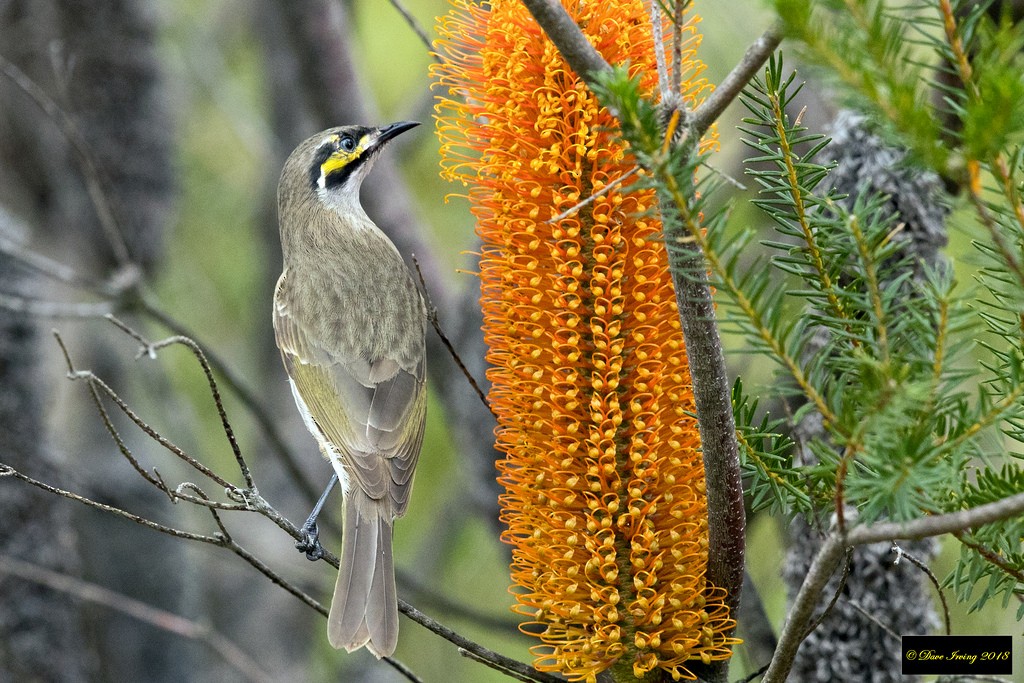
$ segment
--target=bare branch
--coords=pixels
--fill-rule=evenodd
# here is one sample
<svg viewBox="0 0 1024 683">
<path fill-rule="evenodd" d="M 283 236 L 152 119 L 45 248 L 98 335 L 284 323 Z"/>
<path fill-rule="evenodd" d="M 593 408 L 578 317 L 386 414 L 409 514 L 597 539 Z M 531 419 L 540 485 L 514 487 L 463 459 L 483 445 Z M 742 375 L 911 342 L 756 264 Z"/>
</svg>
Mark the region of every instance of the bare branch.
<svg viewBox="0 0 1024 683">
<path fill-rule="evenodd" d="M 440 339 L 454 361 L 477 395 L 484 406 L 496 417 L 485 394 L 480 387 L 477 381 L 470 372 L 440 326 L 437 307 L 433 305 L 427 288 L 425 279 L 418 260 L 413 253 L 411 257 L 414 264 L 427 305 L 428 311 L 428 319 Z"/>
<path fill-rule="evenodd" d="M 847 548 L 844 559 L 842 575 L 834 593 L 829 603 L 825 608 L 811 623 L 807 628 L 804 637 L 805 638 L 819 626 L 834 608 L 843 592 L 850 574 L 850 570 L 852 565 L 852 548 Z"/>
<path fill-rule="evenodd" d="M 104 288 L 97 282 L 79 273 L 73 268 L 33 251 L 4 235 L 13 231 L 5 228 L 5 222 L 16 220 L 0 207 L 0 252 L 14 259 L 25 266 L 40 274 L 67 285 L 94 292 L 101 292 Z"/>
<path fill-rule="evenodd" d="M 232 427 L 227 417 L 220 393 L 213 375 L 211 366 L 204 353 L 197 343 L 190 337 L 179 335 L 155 342 L 149 342 L 146 338 L 122 321 L 112 315 L 106 315 L 107 319 L 141 343 L 143 347 L 140 351 L 140 355 L 144 354 L 155 359 L 157 350 L 173 345 L 179 344 L 188 348 L 197 360 L 201 367 L 206 378 L 210 392 L 220 418 L 223 431 L 227 438 L 230 447 L 245 481 L 247 489 L 255 489 L 255 484 L 248 466 L 242 454 Z"/>
<path fill-rule="evenodd" d="M 389 0 L 390 3 L 401 16 L 427 49 L 429 53 L 435 61 L 440 63 L 443 59 L 433 51 L 433 47 L 427 33 L 408 9 L 398 0 Z"/>
<path fill-rule="evenodd" d="M 507 668 L 485 658 L 472 651 L 462 648 L 458 648 L 459 654 L 478 663 L 482 664 L 511 678 L 528 683 L 538 680 L 532 675 L 523 675 L 516 671 Z"/>
<path fill-rule="evenodd" d="M 0 463 L 0 477 L 12 477 L 49 493 L 70 499 L 96 509 L 110 513 L 162 533 L 184 539 L 219 545 L 220 541 L 214 537 L 190 532 L 167 526 L 134 514 L 122 509 L 95 501 L 70 491 L 58 488 L 32 478 L 4 463 Z"/>
<path fill-rule="evenodd" d="M 694 110 L 692 122 L 698 137 L 704 134 L 707 130 L 722 114 L 731 102 L 738 96 L 769 57 L 781 43 L 783 37 L 782 26 L 776 23 L 763 33 L 746 51 L 740 61 L 702 104 Z"/>
<path fill-rule="evenodd" d="M 106 394 L 125 414 L 151 438 L 202 473 L 226 488 L 229 495 L 244 500 L 244 510 L 257 512 L 270 519 L 295 539 L 300 537 L 299 530 L 272 507 L 257 491 L 254 484 L 247 489 L 234 487 L 177 447 L 147 424 L 107 385 L 92 372 L 76 370 L 60 335 L 55 332 L 55 336 L 61 348 L 72 379 L 83 379 L 88 382 L 104 422 L 125 456 L 146 480 L 175 500 L 187 500 L 208 509 L 219 531 L 212 535 L 204 536 L 166 527 L 129 513 L 35 481 L 6 466 L 0 465 L 0 476 L 13 476 L 51 492 L 60 494 L 91 506 L 114 512 L 158 531 L 181 537 L 200 541 L 228 549 L 269 579 L 324 616 L 328 613 L 323 605 L 285 580 L 257 557 L 234 541 L 218 510 L 240 508 L 214 504 L 199 486 L 185 482 L 172 492 L 156 472 L 151 476 L 139 465 L 113 426 L 100 400 L 100 393 Z M 461 648 L 473 652 L 475 657 L 490 661 L 497 669 L 515 671 L 533 681 L 554 681 L 558 679 L 537 672 L 527 665 L 503 656 L 469 640 L 424 614 L 403 600 L 399 600 L 399 609 L 416 622 L 440 635 Z M 223 411 L 215 381 L 203 354 L 192 339 L 176 337 L 154 343 L 149 342 L 143 335 L 121 321 L 111 317 L 113 323 L 142 344 L 141 354 L 152 355 L 160 348 L 173 344 L 184 344 L 192 350 L 206 373 L 211 392 L 216 397 L 224 431 L 231 435 L 231 427 Z M 411 672 L 397 661 L 388 661 L 410 680 L 417 680 Z M 337 569 L 338 558 L 327 552 L 323 558 Z M 195 495 L 185 494 L 186 489 Z"/>
<path fill-rule="evenodd" d="M 793 603 L 781 633 L 775 654 L 762 683 L 780 683 L 786 680 L 799 647 L 807 632 L 806 626 L 821 593 L 847 547 L 902 539 L 915 540 L 951 533 L 956 533 L 1024 514 L 1024 492 L 997 501 L 969 509 L 941 515 L 935 515 L 903 522 L 881 522 L 865 526 L 857 526 L 845 534 L 835 529 L 828 535 L 813 561 L 805 579 Z"/>
<path fill-rule="evenodd" d="M 319 495 L 317 488 L 308 478 L 298 463 L 298 458 L 288 445 L 278 427 L 276 422 L 254 392 L 234 370 L 231 365 L 227 363 L 217 354 L 211 351 L 208 346 L 197 341 L 197 337 L 186 326 L 166 312 L 147 296 L 143 295 L 138 304 L 140 311 L 179 336 L 191 339 L 206 350 L 204 354 L 210 365 L 221 377 L 223 382 L 239 400 L 254 418 L 256 423 L 267 438 L 277 457 L 285 469 L 308 500 L 315 501 Z"/>
<path fill-rule="evenodd" d="M 382 659 L 393 667 L 398 673 L 414 683 L 423 683 L 422 679 L 417 676 L 410 668 L 400 661 L 391 656 L 387 656 Z"/>
<path fill-rule="evenodd" d="M 202 463 L 186 453 L 182 449 L 158 432 L 141 418 L 113 389 L 91 371 L 85 370 L 76 370 L 61 336 L 58 332 L 54 331 L 54 336 L 64 356 L 68 369 L 68 378 L 74 381 L 83 379 L 93 389 L 105 394 L 130 420 L 152 439 L 186 463 L 210 479 L 228 490 L 236 487 Z M 119 438 L 115 435 L 115 441 Z"/>
<path fill-rule="evenodd" d="M 73 303 L 59 302 L 27 298 L 13 294 L 0 292 L 0 307 L 12 312 L 39 318 L 54 318 L 77 319 L 100 318 L 114 311 L 116 306 L 111 302 L 93 302 Z"/>
<path fill-rule="evenodd" d="M 464 650 L 475 659 L 483 659 L 495 665 L 497 669 L 506 672 L 515 672 L 523 676 L 519 680 L 534 681 L 541 683 L 560 683 L 563 679 L 544 673 L 540 672 L 525 664 L 494 652 L 475 643 L 430 617 L 403 600 L 399 599 L 399 610 L 411 619 Z"/>
<path fill-rule="evenodd" d="M 957 512 L 925 517 L 905 522 L 882 522 L 867 526 L 856 527 L 849 532 L 846 542 L 851 545 L 857 545 L 901 539 L 913 540 L 964 531 L 1020 515 L 1024 515 L 1024 492 L 990 503 Z"/>
<path fill-rule="evenodd" d="M 522 4 L 527 8 L 573 70 L 591 87 L 594 83 L 595 76 L 602 72 L 611 70 L 610 66 L 591 44 L 576 23 L 560 3 L 554 0 L 522 0 Z"/>
<path fill-rule="evenodd" d="M 557 223 L 564 219 L 574 214 L 594 201 L 601 196 L 613 190 L 621 185 L 627 180 L 641 172 L 641 168 L 637 166 L 628 171 L 614 180 L 604 185 L 604 186 L 576 204 L 570 207 L 561 213 L 547 220 L 546 223 L 552 224 Z"/>
<path fill-rule="evenodd" d="M 834 534 L 829 534 L 813 561 L 796 597 L 793 601 L 781 632 L 775 653 L 761 683 L 781 683 L 786 680 L 800 644 L 807 634 L 807 625 L 810 621 L 819 598 L 845 551 L 845 544 L 841 538 Z"/>
<path fill-rule="evenodd" d="M 927 577 L 933 586 L 940 601 L 943 611 L 945 635 L 951 635 L 951 620 L 948 603 L 939 581 L 933 571 L 928 567 L 926 563 L 904 550 L 894 542 L 892 546 L 892 551 L 897 553 L 897 558 L 894 562 L 896 565 L 901 559 L 905 559 L 923 572 Z"/>
<path fill-rule="evenodd" d="M 275 679 L 257 665 L 250 656 L 232 641 L 208 625 L 181 616 L 139 601 L 125 595 L 83 580 L 5 555 L 0 555 L 0 571 L 27 581 L 37 583 L 80 599 L 120 612 L 154 627 L 207 645 L 245 678 L 252 681 L 269 682 Z"/>
</svg>

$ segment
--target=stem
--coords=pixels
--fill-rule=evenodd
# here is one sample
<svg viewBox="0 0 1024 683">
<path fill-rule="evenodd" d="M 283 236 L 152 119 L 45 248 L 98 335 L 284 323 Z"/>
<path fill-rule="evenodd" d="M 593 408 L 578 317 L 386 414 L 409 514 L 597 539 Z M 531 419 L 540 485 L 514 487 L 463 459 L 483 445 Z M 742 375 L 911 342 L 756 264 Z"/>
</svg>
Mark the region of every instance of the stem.
<svg viewBox="0 0 1024 683">
<path fill-rule="evenodd" d="M 712 93 L 693 113 L 692 124 L 699 137 L 703 135 L 747 85 L 756 72 L 761 69 L 767 59 L 781 43 L 783 36 L 781 24 L 775 23 L 748 47 L 740 61 L 715 89 Z"/>
<path fill-rule="evenodd" d="M 897 539 L 915 540 L 951 533 L 955 534 L 984 525 L 1024 514 L 1024 492 L 967 510 L 921 518 L 904 522 L 882 522 L 854 528 L 847 535 L 836 529 L 829 534 L 816 556 L 793 604 L 779 638 L 778 647 L 761 683 L 780 683 L 786 680 L 800 644 L 807 635 L 807 626 L 819 597 L 846 548 Z"/>
<path fill-rule="evenodd" d="M 591 44 L 574 20 L 559 2 L 551 0 L 522 0 L 522 4 L 526 7 L 571 67 L 592 88 L 595 76 L 601 72 L 610 70 L 610 66 Z"/>
<path fill-rule="evenodd" d="M 731 401 L 731 392 L 708 279 L 706 262 L 700 243 L 688 234 L 689 209 L 684 202 L 693 194 L 680 192 L 673 175 L 665 174 L 670 193 L 660 200 L 671 273 L 689 360 L 705 470 L 708 519 L 708 564 L 706 578 L 709 585 L 720 587 L 727 591 L 726 603 L 732 616 L 738 613 L 743 577 L 745 545 L 745 513 L 736 430 Z M 702 675 L 709 680 L 724 680 L 728 664 L 726 660 L 712 663 Z"/>
</svg>

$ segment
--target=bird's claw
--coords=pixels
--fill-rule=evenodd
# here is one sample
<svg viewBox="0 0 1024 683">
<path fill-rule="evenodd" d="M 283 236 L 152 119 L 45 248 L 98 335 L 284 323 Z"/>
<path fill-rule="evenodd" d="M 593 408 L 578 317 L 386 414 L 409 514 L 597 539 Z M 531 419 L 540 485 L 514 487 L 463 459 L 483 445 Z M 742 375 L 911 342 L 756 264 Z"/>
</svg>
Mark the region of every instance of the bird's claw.
<svg viewBox="0 0 1024 683">
<path fill-rule="evenodd" d="M 301 540 L 296 543 L 295 547 L 306 555 L 307 559 L 311 561 L 316 561 L 324 557 L 324 550 L 319 541 L 318 534 L 318 528 L 315 522 L 304 526 L 299 530 L 302 535 Z"/>
</svg>

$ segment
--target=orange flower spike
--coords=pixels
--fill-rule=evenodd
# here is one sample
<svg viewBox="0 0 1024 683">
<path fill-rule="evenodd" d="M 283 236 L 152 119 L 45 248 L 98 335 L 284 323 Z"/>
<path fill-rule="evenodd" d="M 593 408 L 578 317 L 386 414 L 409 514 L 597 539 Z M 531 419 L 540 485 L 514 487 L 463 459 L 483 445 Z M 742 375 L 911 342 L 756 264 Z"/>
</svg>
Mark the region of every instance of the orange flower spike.
<svg viewBox="0 0 1024 683">
<path fill-rule="evenodd" d="M 443 177 L 465 183 L 481 240 L 480 275 L 492 405 L 498 417 L 497 446 L 507 457 L 499 463 L 504 541 L 513 546 L 512 581 L 524 628 L 542 640 L 533 649 L 539 670 L 560 672 L 573 681 L 592 681 L 609 666 L 620 676 L 641 678 L 659 668 L 675 679 L 694 678 L 687 664 L 726 659 L 735 640 L 723 635 L 733 628 L 722 590 L 706 584 L 707 522 L 703 467 L 686 355 L 659 221 L 649 213 L 656 203 L 654 191 L 625 184 L 609 189 L 634 166 L 614 132 L 615 121 L 573 73 L 518 0 L 491 0 L 488 10 L 473 0 L 453 0 L 454 10 L 439 21 L 437 49 L 445 61 L 433 69 L 436 82 L 446 92 L 437 106 Z M 655 49 L 645 0 L 564 1 L 564 5 L 609 63 L 628 64 L 650 93 L 656 89 Z M 683 95 L 694 105 L 708 88 L 694 55 L 699 38 L 692 18 L 685 29 Z M 591 196 L 591 201 L 566 218 L 548 222 Z"/>
</svg>

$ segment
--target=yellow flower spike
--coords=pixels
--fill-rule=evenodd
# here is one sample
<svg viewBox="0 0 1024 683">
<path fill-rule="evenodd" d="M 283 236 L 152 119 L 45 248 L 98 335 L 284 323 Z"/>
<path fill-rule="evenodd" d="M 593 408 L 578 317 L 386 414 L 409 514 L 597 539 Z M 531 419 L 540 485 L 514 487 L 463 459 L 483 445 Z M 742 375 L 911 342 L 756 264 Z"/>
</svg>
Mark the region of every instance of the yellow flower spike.
<svg viewBox="0 0 1024 683">
<path fill-rule="evenodd" d="M 734 639 L 722 635 L 734 625 L 723 602 L 724 591 L 706 584 L 707 532 L 703 466 L 686 355 L 659 220 L 649 211 L 657 202 L 654 190 L 616 181 L 635 167 L 615 133 L 616 123 L 568 66 L 519 0 L 453 0 L 453 10 L 439 21 L 437 51 L 445 59 L 432 70 L 442 95 L 436 108 L 444 178 L 465 184 L 481 241 L 479 271 L 498 448 L 507 456 L 499 463 L 504 541 L 513 546 L 512 579 L 523 631 L 541 639 L 533 649 L 538 670 L 559 672 L 571 681 L 591 681 L 611 665 L 640 677 L 661 668 L 675 680 L 694 677 L 686 663 L 728 659 Z M 649 94 L 657 91 L 655 49 L 646 0 L 562 0 L 565 7 L 609 63 L 627 64 Z M 694 17 L 686 20 L 682 93 L 692 107 L 708 88 L 693 53 L 700 39 Z M 576 213 L 548 222 L 572 208 Z"/>
</svg>

